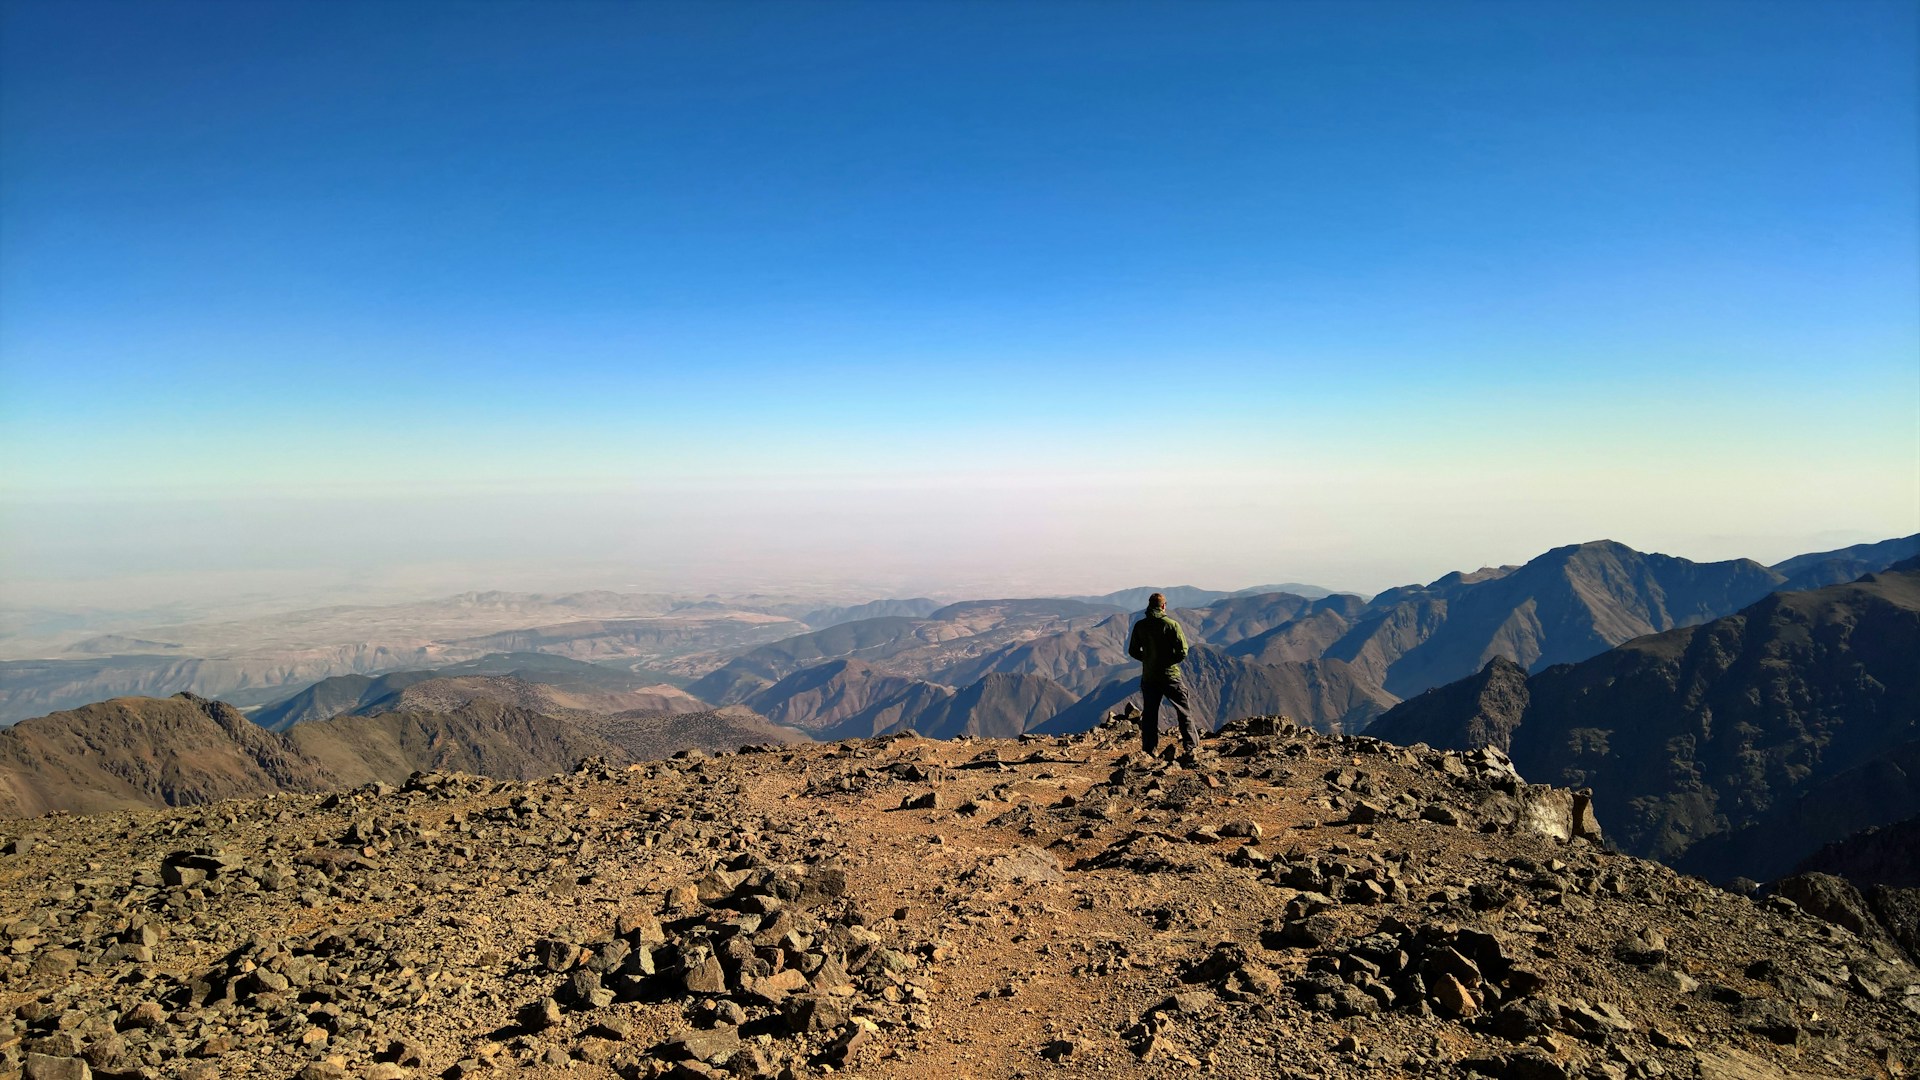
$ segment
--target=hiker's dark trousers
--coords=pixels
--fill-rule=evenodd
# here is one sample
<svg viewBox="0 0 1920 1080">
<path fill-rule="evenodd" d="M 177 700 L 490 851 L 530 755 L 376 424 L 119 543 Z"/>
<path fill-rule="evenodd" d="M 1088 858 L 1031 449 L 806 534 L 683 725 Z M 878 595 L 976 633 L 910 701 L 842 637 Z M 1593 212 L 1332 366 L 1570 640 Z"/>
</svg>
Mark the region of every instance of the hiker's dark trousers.
<svg viewBox="0 0 1920 1080">
<path fill-rule="evenodd" d="M 1143 750 L 1150 755 L 1157 752 L 1159 741 L 1159 719 L 1160 707 L 1163 699 L 1173 706 L 1177 714 L 1181 739 L 1184 749 L 1190 751 L 1197 748 L 1198 739 L 1187 696 L 1180 680 L 1160 680 L 1143 678 L 1141 684 L 1145 710 L 1140 720 Z"/>
</svg>

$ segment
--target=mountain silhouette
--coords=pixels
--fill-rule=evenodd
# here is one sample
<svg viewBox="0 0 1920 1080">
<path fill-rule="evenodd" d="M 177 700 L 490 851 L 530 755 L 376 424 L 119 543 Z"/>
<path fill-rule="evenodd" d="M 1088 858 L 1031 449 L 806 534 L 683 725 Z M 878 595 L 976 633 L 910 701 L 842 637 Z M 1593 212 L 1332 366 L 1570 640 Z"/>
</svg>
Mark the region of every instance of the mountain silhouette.
<svg viewBox="0 0 1920 1080">
<path fill-rule="evenodd" d="M 1397 590 L 1375 601 L 1367 615 L 1324 654 L 1356 665 L 1399 698 L 1470 675 L 1499 654 L 1532 671 L 1586 658 L 1637 636 L 1697 623 L 1733 612 L 1775 589 L 1784 578 L 1750 559 L 1703 564 L 1664 555 L 1642 553 L 1609 540 L 1557 548 L 1519 567 L 1473 577 L 1444 578 L 1425 589 Z"/>
</svg>

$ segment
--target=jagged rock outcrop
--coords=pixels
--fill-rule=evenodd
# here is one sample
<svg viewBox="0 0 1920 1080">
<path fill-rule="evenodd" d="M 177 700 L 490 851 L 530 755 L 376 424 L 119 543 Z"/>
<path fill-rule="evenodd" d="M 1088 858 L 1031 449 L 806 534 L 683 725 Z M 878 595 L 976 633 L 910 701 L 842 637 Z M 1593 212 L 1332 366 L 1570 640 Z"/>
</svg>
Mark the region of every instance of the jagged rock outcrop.
<svg viewBox="0 0 1920 1080">
<path fill-rule="evenodd" d="M 1795 868 L 1793 878 L 1839 878 L 1857 888 L 1880 931 L 1897 943 L 1912 958 L 1920 962 L 1920 816 L 1869 828 L 1822 847 Z M 1784 895 L 1799 900 L 1783 881 L 1777 886 Z"/>
<path fill-rule="evenodd" d="M 1497 655 L 1476 675 L 1424 693 L 1391 709 L 1366 729 L 1367 734 L 1403 744 L 1426 742 L 1434 745 L 1467 748 L 1489 747 L 1509 751 L 1513 730 L 1520 725 L 1529 701 L 1526 671 L 1513 661 Z"/>
<path fill-rule="evenodd" d="M 1920 815 L 1888 824 L 1870 827 L 1826 845 L 1804 860 L 1795 868 L 1794 873 L 1818 872 L 1839 875 L 1860 883 L 1920 889 Z"/>
</svg>

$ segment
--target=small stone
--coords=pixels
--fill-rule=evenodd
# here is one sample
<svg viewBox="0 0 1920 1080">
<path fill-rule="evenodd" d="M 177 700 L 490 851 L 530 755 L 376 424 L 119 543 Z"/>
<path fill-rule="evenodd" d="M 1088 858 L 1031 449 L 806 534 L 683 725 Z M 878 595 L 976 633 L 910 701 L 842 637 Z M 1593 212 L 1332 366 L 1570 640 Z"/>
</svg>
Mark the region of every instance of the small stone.
<svg viewBox="0 0 1920 1080">
<path fill-rule="evenodd" d="M 56 1057 L 30 1052 L 25 1055 L 24 1080 L 91 1080 L 91 1070 L 85 1061 L 76 1057 Z"/>
<path fill-rule="evenodd" d="M 1700 984 L 1697 980 L 1684 973 L 1669 967 L 1658 969 L 1653 976 L 1655 983 L 1683 993 L 1690 993 L 1698 989 Z"/>
<path fill-rule="evenodd" d="M 802 904 L 812 904 L 839 897 L 846 892 L 848 884 L 844 869 L 833 866 L 817 866 L 810 870 L 802 884 L 798 899 Z"/>
<path fill-rule="evenodd" d="M 739 899 L 739 908 L 746 913 L 766 916 L 777 914 L 784 906 L 782 901 L 775 895 L 755 893 Z"/>
<path fill-rule="evenodd" d="M 1656 1046 L 1684 1050 L 1691 1050 L 1694 1044 L 1690 1036 L 1682 1032 L 1674 1031 L 1656 1026 L 1649 1030 L 1649 1040 Z"/>
<path fill-rule="evenodd" d="M 579 960 L 581 951 L 575 944 L 555 939 L 543 939 L 536 942 L 534 948 L 535 960 L 550 971 L 561 972 L 568 970 Z"/>
<path fill-rule="evenodd" d="M 603 988 L 599 974 L 587 968 L 579 968 L 574 971 L 568 980 L 567 986 L 569 996 L 576 1007 L 592 1008 L 596 993 Z"/>
<path fill-rule="evenodd" d="M 1217 1003 L 1217 999 L 1211 994 L 1204 991 L 1188 991 L 1170 995 L 1149 1011 L 1149 1014 L 1174 1014 L 1190 1016 L 1198 1016 L 1208 1011 Z"/>
<path fill-rule="evenodd" d="M 618 1043 L 596 1037 L 589 1036 L 582 1039 L 574 1048 L 573 1056 L 583 1062 L 590 1064 L 605 1064 L 610 1061 L 618 1050 Z"/>
<path fill-rule="evenodd" d="M 834 1030 L 848 1021 L 849 1016 L 847 1004 L 835 997 L 812 994 L 790 997 L 782 1006 L 782 1013 L 791 1029 L 800 1033 Z"/>
<path fill-rule="evenodd" d="M 644 945 L 660 944 L 665 942 L 664 931 L 657 917 L 649 913 L 633 910 L 622 913 L 616 920 L 616 933 L 619 937 L 628 939 L 635 944 Z"/>
<path fill-rule="evenodd" d="M 1433 998 L 1444 1012 L 1458 1018 L 1469 1018 L 1479 1013 L 1480 1001 L 1452 974 L 1442 974 L 1433 987 Z"/>
<path fill-rule="evenodd" d="M 85 1059 L 92 1068 L 104 1072 L 125 1072 L 129 1051 L 127 1040 L 120 1035 L 108 1035 L 94 1040 L 86 1049 L 83 1055 Z"/>
<path fill-rule="evenodd" d="M 1665 937 L 1658 930 L 1650 930 L 1643 934 L 1633 934 L 1622 940 L 1614 949 L 1616 958 L 1626 963 L 1647 967 L 1652 967 L 1666 963 L 1668 956 Z"/>
<path fill-rule="evenodd" d="M 667 1048 L 670 1055 L 716 1064 L 723 1064 L 740 1050 L 742 1044 L 737 1028 L 726 1027 L 707 1031 L 693 1031 L 682 1034 L 669 1042 Z"/>
<path fill-rule="evenodd" d="M 170 863 L 162 866 L 161 875 L 163 882 L 170 887 L 188 887 L 200 884 L 207 880 L 208 875 L 205 870 Z"/>
<path fill-rule="evenodd" d="M 162 1006 L 152 1000 L 139 1003 L 122 1015 L 118 1026 L 123 1030 L 130 1029 L 149 1029 L 159 1025 L 165 1021 L 166 1013 Z"/>
<path fill-rule="evenodd" d="M 1281 937 L 1286 944 L 1300 947 L 1317 948 L 1327 945 L 1339 936 L 1339 923 L 1329 915 L 1317 914 L 1303 918 L 1290 921 L 1282 926 Z"/>
<path fill-rule="evenodd" d="M 687 993 L 696 995 L 725 993 L 728 989 L 724 970 L 717 958 L 702 948 L 690 956 L 682 978 L 683 988 Z"/>
<path fill-rule="evenodd" d="M 67 949 L 47 949 L 38 951 L 28 969 L 35 975 L 53 978 L 63 978 L 72 974 L 77 969 L 79 961 L 78 953 Z"/>
<path fill-rule="evenodd" d="M 873 1029 L 869 1022 L 856 1021 L 846 1027 L 826 1051 L 826 1056 L 829 1062 L 839 1068 L 845 1068 L 848 1063 L 871 1039 Z"/>
<path fill-rule="evenodd" d="M 762 978 L 752 980 L 746 988 L 746 992 L 774 1004 L 778 1004 L 788 996 L 805 990 L 809 984 L 806 975 L 798 969 L 788 968 Z"/>
<path fill-rule="evenodd" d="M 541 1031 L 560 1023 L 562 1015 L 559 1003 L 553 997 L 548 997 L 522 1007 L 519 1013 L 521 1027 L 531 1031 Z"/>
<path fill-rule="evenodd" d="M 591 1035 L 611 1041 L 624 1041 L 630 1036 L 634 1028 L 633 1022 L 625 1017 L 611 1017 L 597 1022 L 587 1033 Z"/>
</svg>

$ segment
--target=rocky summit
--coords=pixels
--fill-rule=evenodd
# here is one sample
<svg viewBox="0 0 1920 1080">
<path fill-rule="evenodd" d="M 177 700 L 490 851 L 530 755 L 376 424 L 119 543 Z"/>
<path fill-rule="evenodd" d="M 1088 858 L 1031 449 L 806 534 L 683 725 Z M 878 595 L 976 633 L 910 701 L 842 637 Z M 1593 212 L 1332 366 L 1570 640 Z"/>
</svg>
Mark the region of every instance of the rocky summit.
<svg viewBox="0 0 1920 1080">
<path fill-rule="evenodd" d="M 623 766 L 598 758 L 550 779 L 504 780 L 441 771 L 349 791 L 0 821 L 0 1077 L 54 1078 L 757 1077 L 1480 1076 L 1512 1080 L 1902 1076 L 1920 1055 L 1920 974 L 1894 944 L 1818 918 L 1782 895 L 1759 902 L 1609 849 L 1586 797 L 1524 782 L 1497 749 L 1447 752 L 1314 732 L 1272 716 L 1230 723 L 1185 761 L 1144 757 L 1124 722 L 1073 735 L 939 741 L 906 733 L 839 743 L 757 747 Z"/>
</svg>

